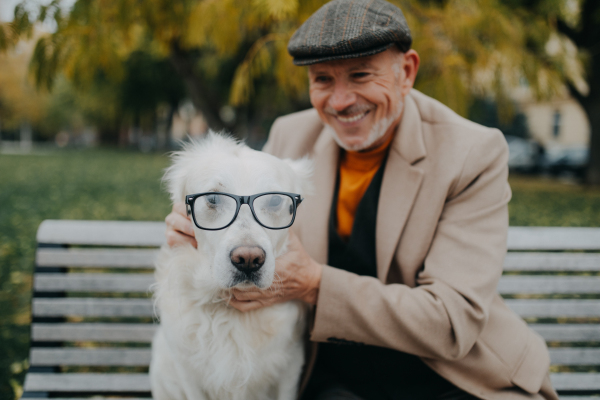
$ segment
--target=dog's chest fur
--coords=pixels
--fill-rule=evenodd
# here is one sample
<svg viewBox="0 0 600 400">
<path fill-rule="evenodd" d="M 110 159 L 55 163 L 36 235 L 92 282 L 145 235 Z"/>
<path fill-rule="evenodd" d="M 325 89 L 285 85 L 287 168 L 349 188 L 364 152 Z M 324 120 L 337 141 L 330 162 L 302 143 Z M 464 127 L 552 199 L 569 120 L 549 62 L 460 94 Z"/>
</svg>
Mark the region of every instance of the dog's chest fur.
<svg viewBox="0 0 600 400">
<path fill-rule="evenodd" d="M 161 327 L 160 332 L 165 338 L 174 363 L 185 368 L 190 373 L 207 398 L 218 399 L 239 397 L 248 399 L 264 395 L 265 385 L 275 387 L 281 379 L 281 373 L 291 362 L 290 358 L 296 352 L 290 352 L 289 348 L 301 346 L 303 327 L 303 309 L 300 303 L 290 302 L 246 313 L 242 313 L 228 306 L 221 298 L 223 294 L 208 286 L 210 270 L 209 265 L 198 265 L 201 260 L 196 249 L 183 247 L 173 250 L 166 248 L 162 250 L 157 264 L 155 293 L 156 303 L 160 311 Z M 271 392 L 273 399 L 277 395 Z"/>
</svg>

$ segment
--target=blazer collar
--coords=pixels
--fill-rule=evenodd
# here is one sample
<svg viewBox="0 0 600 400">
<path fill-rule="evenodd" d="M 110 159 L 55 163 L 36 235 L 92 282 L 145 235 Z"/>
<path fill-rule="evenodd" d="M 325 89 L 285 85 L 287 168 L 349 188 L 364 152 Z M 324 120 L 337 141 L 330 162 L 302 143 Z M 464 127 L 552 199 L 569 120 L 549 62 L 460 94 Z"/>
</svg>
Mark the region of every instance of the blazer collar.
<svg viewBox="0 0 600 400">
<path fill-rule="evenodd" d="M 426 151 L 424 143 L 420 112 L 412 97 L 408 95 L 405 99 L 405 106 L 402 119 L 397 130 L 395 139 L 392 143 L 385 168 L 379 199 L 376 226 L 376 250 L 378 278 L 385 283 L 390 266 L 402 232 L 404 228 L 422 182 L 424 171 L 413 164 L 414 164 L 426 157 Z"/>
<path fill-rule="evenodd" d="M 411 165 L 426 157 L 426 151 L 423 137 L 421 116 L 418 108 L 411 94 L 405 96 L 405 104 L 402 118 L 397 130 L 395 139 L 392 143 L 392 150 L 395 150 L 405 161 Z"/>
</svg>

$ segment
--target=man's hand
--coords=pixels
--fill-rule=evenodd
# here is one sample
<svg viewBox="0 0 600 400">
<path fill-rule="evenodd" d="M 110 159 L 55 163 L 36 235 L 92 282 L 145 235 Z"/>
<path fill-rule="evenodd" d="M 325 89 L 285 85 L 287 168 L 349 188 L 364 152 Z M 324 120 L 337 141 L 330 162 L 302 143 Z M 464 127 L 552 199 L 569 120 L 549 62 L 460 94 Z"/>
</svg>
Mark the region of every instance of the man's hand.
<svg viewBox="0 0 600 400">
<path fill-rule="evenodd" d="M 166 226 L 167 226 L 166 233 L 167 242 L 168 246 L 173 247 L 179 246 L 188 243 L 197 248 L 197 241 L 196 241 L 193 227 L 193 223 L 186 214 L 186 208 L 184 203 L 177 203 L 173 205 L 172 212 L 165 218 Z"/>
<path fill-rule="evenodd" d="M 246 290 L 236 289 L 231 290 L 232 296 L 228 303 L 233 307 L 244 312 L 268 306 L 279 303 L 297 299 L 309 304 L 315 305 L 317 301 L 322 272 L 322 266 L 315 261 L 307 254 L 298 238 L 294 233 L 290 232 L 288 252 L 276 259 L 275 280 L 270 288 L 263 290 L 256 288 Z"/>
</svg>

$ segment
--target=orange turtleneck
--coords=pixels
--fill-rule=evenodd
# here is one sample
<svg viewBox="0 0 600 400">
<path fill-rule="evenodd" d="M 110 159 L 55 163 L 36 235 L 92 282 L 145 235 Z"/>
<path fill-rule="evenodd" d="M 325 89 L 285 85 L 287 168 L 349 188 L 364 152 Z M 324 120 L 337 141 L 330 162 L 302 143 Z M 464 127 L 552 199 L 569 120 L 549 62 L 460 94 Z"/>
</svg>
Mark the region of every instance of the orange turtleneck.
<svg viewBox="0 0 600 400">
<path fill-rule="evenodd" d="M 364 152 L 342 151 L 340 161 L 339 182 L 337 208 L 337 231 L 341 238 L 347 240 L 351 234 L 357 208 L 371 181 L 379 168 L 395 135 L 390 135 L 386 142 L 374 149 Z"/>
</svg>

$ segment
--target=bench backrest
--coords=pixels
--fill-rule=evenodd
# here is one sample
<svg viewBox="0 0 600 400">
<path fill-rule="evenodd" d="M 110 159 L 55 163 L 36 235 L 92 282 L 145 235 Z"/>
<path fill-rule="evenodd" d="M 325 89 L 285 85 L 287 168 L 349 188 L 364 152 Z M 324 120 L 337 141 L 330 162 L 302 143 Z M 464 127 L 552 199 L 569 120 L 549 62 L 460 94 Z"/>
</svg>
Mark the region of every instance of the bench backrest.
<svg viewBox="0 0 600 400">
<path fill-rule="evenodd" d="M 30 368 L 25 380 L 23 398 L 45 397 L 49 395 L 76 394 L 97 395 L 105 394 L 142 397 L 150 397 L 150 387 L 147 371 L 151 356 L 150 343 L 156 328 L 153 308 L 149 288 L 153 281 L 154 258 L 165 239 L 165 224 L 160 222 L 85 221 L 47 220 L 40 225 L 37 235 L 38 244 L 32 305 Z"/>
<path fill-rule="evenodd" d="M 158 247 L 164 243 L 164 222 L 81 221 L 46 220 L 40 226 L 37 237 L 38 242 L 32 311 L 30 370 L 26 377 L 24 398 L 40 398 L 59 395 L 110 395 L 150 397 L 150 390 L 147 369 L 150 359 L 150 343 L 155 330 L 153 306 L 149 296 L 154 258 Z M 600 228 L 510 228 L 508 245 L 511 252 L 506 256 L 505 273 L 498 288 L 509 306 L 529 322 L 532 327 L 546 339 L 550 347 L 553 383 L 560 392 L 569 395 L 600 393 L 600 374 L 593 372 L 600 363 L 600 338 L 600 253 L 589 252 L 600 250 Z"/>
</svg>

